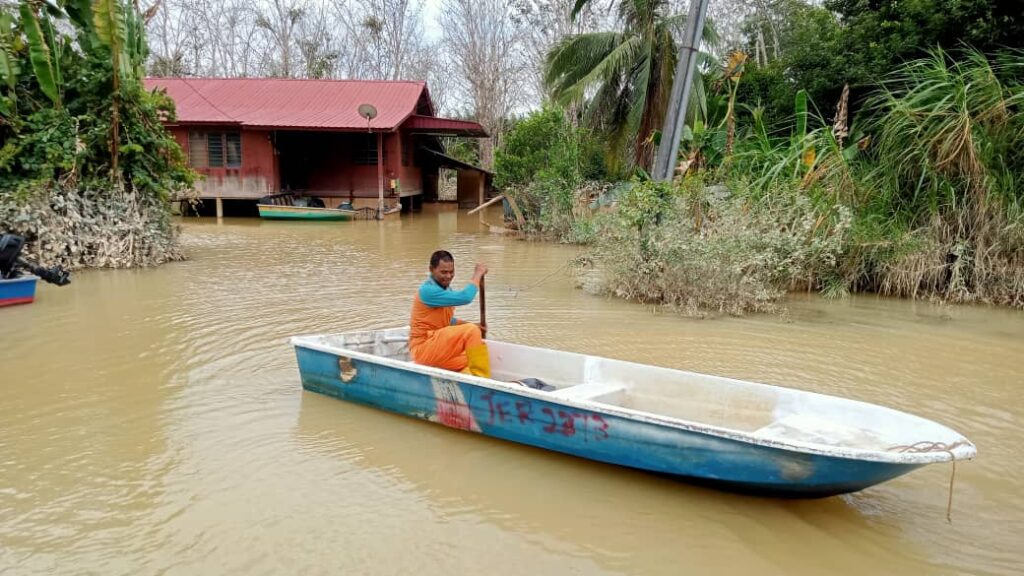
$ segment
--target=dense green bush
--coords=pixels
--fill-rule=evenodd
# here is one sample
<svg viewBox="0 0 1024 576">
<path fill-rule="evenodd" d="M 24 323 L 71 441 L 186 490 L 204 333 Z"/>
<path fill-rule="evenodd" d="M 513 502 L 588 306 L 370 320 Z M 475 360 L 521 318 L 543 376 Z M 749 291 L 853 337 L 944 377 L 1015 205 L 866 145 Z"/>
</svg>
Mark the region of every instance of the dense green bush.
<svg viewBox="0 0 1024 576">
<path fill-rule="evenodd" d="M 568 121 L 564 112 L 557 108 L 547 108 L 532 113 L 515 124 L 495 154 L 496 186 L 516 201 L 526 218 L 528 231 L 570 240 L 575 226 L 577 206 L 590 201 L 581 194 L 586 182 L 606 177 L 602 148 L 599 141 L 588 129 L 575 127 Z"/>
<path fill-rule="evenodd" d="M 749 42 L 742 48 L 753 57 L 740 101 L 764 106 L 769 125 L 784 121 L 786 108 L 798 89 L 805 90 L 822 115 L 831 118 L 845 84 L 851 87 L 850 108 L 856 113 L 876 83 L 907 62 L 923 57 L 936 48 L 952 50 L 970 47 L 987 54 L 1024 45 L 1024 2 L 1003 0 L 826 0 L 824 4 L 802 0 L 783 0 L 771 3 L 766 13 L 760 11 L 746 22 L 744 29 Z"/>
<path fill-rule="evenodd" d="M 505 136 L 501 146 L 496 152 L 495 165 L 497 176 L 494 184 L 501 189 L 528 184 L 539 172 L 550 171 L 565 173 L 568 178 L 589 179 L 599 179 L 605 177 L 605 172 L 600 143 L 588 130 L 575 127 L 567 120 L 565 111 L 555 107 L 550 107 L 532 113 L 525 118 L 516 122 L 511 130 Z"/>
<path fill-rule="evenodd" d="M 68 1 L 55 4 L 23 0 L 15 6 L 0 6 L 0 231 L 26 234 L 31 252 L 40 260 L 59 261 L 69 266 L 126 266 L 155 263 L 177 256 L 170 216 L 170 197 L 190 189 L 194 177 L 181 150 L 162 122 L 174 118 L 173 102 L 164 94 L 147 93 L 143 85 L 143 64 L 147 55 L 143 17 L 136 4 L 122 0 Z"/>
</svg>

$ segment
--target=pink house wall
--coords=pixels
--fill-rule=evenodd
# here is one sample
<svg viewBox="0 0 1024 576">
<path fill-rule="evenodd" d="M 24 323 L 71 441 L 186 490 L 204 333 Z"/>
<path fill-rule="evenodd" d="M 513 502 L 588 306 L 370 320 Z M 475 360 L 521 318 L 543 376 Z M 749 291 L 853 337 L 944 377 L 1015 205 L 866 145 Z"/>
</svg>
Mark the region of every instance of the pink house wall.
<svg viewBox="0 0 1024 576">
<path fill-rule="evenodd" d="M 289 132 L 286 145 L 281 135 L 269 130 L 242 129 L 242 162 L 239 168 L 193 168 L 203 177 L 195 186 L 201 198 L 220 198 L 254 199 L 281 191 L 282 177 L 282 157 L 290 154 L 291 170 L 303 172 L 307 193 L 328 198 L 376 198 L 378 194 L 378 165 L 356 164 L 353 160 L 353 138 L 346 133 L 309 132 L 306 138 L 303 133 Z M 422 170 L 414 164 L 414 156 L 410 151 L 407 165 L 402 164 L 402 139 L 397 132 L 383 134 L 383 144 L 386 149 L 384 170 L 385 198 L 397 202 L 397 196 L 390 195 L 390 179 L 399 179 L 401 197 L 423 193 Z M 170 130 L 187 156 L 189 152 L 189 131 L 239 131 L 237 127 L 204 126 L 200 127 L 172 126 Z"/>
<path fill-rule="evenodd" d="M 271 139 L 271 132 L 262 130 L 243 130 L 241 131 L 242 149 L 242 159 L 241 166 L 236 168 L 193 168 L 202 178 L 195 184 L 201 198 L 255 199 L 278 191 L 278 172 L 276 157 Z M 187 156 L 189 152 L 189 127 L 176 126 L 169 129 Z M 191 128 L 202 131 L 240 131 L 237 127 L 211 127 Z"/>
</svg>

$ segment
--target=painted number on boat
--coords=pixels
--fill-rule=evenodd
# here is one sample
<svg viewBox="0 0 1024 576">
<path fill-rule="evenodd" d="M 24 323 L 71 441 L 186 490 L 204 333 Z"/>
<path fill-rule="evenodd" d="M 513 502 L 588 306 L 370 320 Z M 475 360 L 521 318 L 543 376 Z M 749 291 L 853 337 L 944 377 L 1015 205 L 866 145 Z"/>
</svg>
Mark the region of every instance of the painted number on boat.
<svg viewBox="0 0 1024 576">
<path fill-rule="evenodd" d="M 592 413 L 568 411 L 545 406 L 537 410 L 532 401 L 525 399 L 513 401 L 495 399 L 493 393 L 485 393 L 481 397 L 488 405 L 488 423 L 492 425 L 496 423 L 502 424 L 509 423 L 527 426 L 540 425 L 543 432 L 550 434 L 560 434 L 567 437 L 581 435 L 585 441 L 592 440 L 600 441 L 608 438 L 609 423 L 600 415 Z"/>
</svg>

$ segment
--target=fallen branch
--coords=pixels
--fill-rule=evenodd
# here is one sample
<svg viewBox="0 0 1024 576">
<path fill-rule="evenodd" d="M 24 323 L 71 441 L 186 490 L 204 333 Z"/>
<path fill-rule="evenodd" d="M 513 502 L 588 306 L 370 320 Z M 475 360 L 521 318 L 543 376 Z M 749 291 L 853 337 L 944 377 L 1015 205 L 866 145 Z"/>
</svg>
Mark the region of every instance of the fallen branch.
<svg viewBox="0 0 1024 576">
<path fill-rule="evenodd" d="M 499 201 L 504 199 L 504 195 L 502 194 L 497 196 L 475 208 L 470 210 L 467 214 L 471 215 Z"/>
</svg>

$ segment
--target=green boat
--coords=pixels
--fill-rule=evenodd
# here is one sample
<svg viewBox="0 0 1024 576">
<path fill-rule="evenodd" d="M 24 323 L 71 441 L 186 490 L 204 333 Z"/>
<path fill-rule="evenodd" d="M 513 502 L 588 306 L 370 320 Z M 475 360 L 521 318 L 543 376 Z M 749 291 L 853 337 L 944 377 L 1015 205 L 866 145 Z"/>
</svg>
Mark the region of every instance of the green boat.
<svg viewBox="0 0 1024 576">
<path fill-rule="evenodd" d="M 281 193 L 262 197 L 257 204 L 260 217 L 267 219 L 284 220 L 346 221 L 355 219 L 357 212 L 348 205 L 338 208 L 326 208 L 323 201 L 316 197 L 297 197 L 291 193 Z"/>
<path fill-rule="evenodd" d="M 260 218 L 280 220 L 309 220 L 332 221 L 344 221 L 353 220 L 356 214 L 355 210 L 295 206 L 258 204 Z"/>
</svg>

